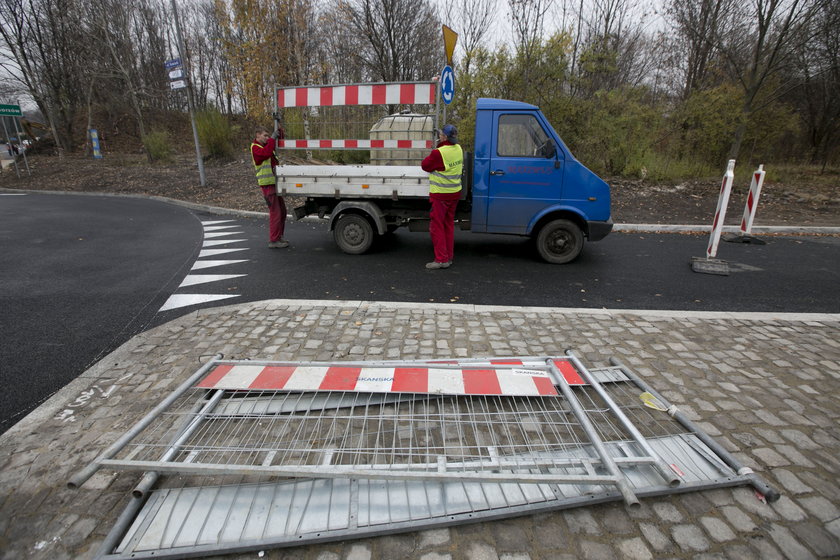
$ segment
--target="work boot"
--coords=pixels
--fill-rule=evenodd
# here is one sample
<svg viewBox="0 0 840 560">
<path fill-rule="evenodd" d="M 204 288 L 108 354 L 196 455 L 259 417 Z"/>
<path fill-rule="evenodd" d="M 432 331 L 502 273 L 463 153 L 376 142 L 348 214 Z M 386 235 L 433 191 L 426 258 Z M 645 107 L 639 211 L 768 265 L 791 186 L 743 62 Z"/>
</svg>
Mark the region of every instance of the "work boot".
<svg viewBox="0 0 840 560">
<path fill-rule="evenodd" d="M 452 262 L 442 262 L 432 261 L 434 262 L 427 263 L 425 266 L 426 269 L 444 269 L 450 267 L 451 263 Z"/>
<path fill-rule="evenodd" d="M 280 240 L 271 242 L 269 242 L 268 247 L 271 248 L 285 248 L 289 246 L 289 242 L 285 240 L 281 239 Z"/>
</svg>

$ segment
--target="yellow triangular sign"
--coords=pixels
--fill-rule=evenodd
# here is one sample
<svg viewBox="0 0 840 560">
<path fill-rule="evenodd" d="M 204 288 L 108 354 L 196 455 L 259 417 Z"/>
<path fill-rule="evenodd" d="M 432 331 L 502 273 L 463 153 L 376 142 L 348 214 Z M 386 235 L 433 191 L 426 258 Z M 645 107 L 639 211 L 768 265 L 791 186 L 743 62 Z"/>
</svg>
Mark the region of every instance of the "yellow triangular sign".
<svg viewBox="0 0 840 560">
<path fill-rule="evenodd" d="M 458 36 L 453 30 L 445 25 L 442 25 L 443 31 L 444 42 L 447 64 L 451 66 L 453 63 L 453 55 Z"/>
</svg>

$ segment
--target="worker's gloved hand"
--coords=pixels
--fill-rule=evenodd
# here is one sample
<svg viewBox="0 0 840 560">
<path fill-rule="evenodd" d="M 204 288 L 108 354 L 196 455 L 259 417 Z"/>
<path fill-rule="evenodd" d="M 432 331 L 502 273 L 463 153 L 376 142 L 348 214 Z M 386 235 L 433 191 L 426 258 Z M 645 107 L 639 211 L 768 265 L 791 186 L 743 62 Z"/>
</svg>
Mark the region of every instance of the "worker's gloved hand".
<svg viewBox="0 0 840 560">
<path fill-rule="evenodd" d="M 284 139 L 284 132 L 282 127 L 281 127 L 274 131 L 273 135 L 272 133 L 272 138 L 276 140 L 280 140 Z"/>
</svg>

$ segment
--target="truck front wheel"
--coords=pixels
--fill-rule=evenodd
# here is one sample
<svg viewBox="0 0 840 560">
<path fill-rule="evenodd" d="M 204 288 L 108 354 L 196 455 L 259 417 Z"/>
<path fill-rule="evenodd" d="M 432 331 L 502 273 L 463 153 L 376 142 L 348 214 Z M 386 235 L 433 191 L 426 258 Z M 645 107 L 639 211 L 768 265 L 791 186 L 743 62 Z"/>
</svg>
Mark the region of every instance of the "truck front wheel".
<svg viewBox="0 0 840 560">
<path fill-rule="evenodd" d="M 574 222 L 563 219 L 558 219 L 547 223 L 540 230 L 536 239 L 536 243 L 539 254 L 546 261 L 553 264 L 565 264 L 578 257 L 583 247 L 583 234 L 581 230 Z"/>
<path fill-rule="evenodd" d="M 373 228 L 370 222 L 364 216 L 356 214 L 344 214 L 337 219 L 333 233 L 335 242 L 342 251 L 349 254 L 362 254 L 368 251 L 373 243 L 374 235 Z"/>
</svg>

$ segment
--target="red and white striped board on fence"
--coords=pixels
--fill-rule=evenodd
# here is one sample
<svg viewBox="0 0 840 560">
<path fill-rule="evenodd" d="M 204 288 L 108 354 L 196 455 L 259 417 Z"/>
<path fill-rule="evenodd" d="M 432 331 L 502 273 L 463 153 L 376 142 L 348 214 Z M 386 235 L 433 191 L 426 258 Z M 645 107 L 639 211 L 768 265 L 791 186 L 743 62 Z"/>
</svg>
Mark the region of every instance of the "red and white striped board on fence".
<svg viewBox="0 0 840 560">
<path fill-rule="evenodd" d="M 302 107 L 350 106 L 365 105 L 391 105 L 436 104 L 436 82 L 408 82 L 406 83 L 356 84 L 350 85 L 331 85 L 277 88 L 277 108 Z"/>
<path fill-rule="evenodd" d="M 339 139 L 331 140 L 327 139 L 311 140 L 295 139 L 297 140 L 279 140 L 277 143 L 278 148 L 293 149 L 374 149 L 380 148 L 389 149 L 430 149 L 434 147 L 432 140 L 351 140 L 347 139 L 343 140 Z"/>
<path fill-rule="evenodd" d="M 762 163 L 753 174 L 749 192 L 744 212 L 740 226 L 740 230 L 742 234 L 746 235 L 750 234 L 756 212 L 757 206 L 765 176 L 764 167 Z"/>
<path fill-rule="evenodd" d="M 721 233 L 723 228 L 724 221 L 734 177 L 734 168 L 736 160 L 728 160 L 727 169 L 723 177 L 721 187 L 718 203 L 712 227 L 710 239 L 707 247 L 706 254 L 706 258 L 714 258 L 716 255 Z"/>
<path fill-rule="evenodd" d="M 460 367 L 437 367 L 423 364 L 404 367 L 390 365 L 374 366 L 310 365 L 218 364 L 194 387 L 201 389 L 256 391 L 293 391 L 298 392 L 333 391 L 384 393 L 409 393 L 455 395 L 489 395 L 555 397 L 559 395 L 547 371 L 507 362 L 483 365 L 474 363 Z M 586 384 L 569 360 L 554 360 L 555 364 L 570 385 Z M 450 365 L 440 361 L 439 366 Z"/>
</svg>

